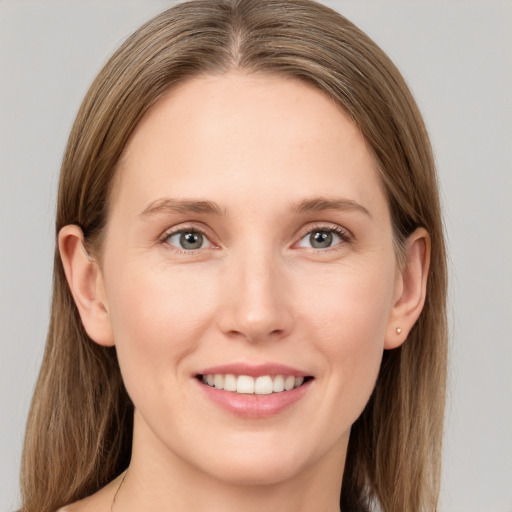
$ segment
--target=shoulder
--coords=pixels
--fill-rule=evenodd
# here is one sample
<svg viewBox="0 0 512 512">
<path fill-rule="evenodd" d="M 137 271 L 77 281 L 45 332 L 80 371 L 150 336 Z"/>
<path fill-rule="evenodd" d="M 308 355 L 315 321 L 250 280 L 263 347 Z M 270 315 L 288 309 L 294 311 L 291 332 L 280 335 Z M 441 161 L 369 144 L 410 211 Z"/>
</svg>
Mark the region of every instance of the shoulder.
<svg viewBox="0 0 512 512">
<path fill-rule="evenodd" d="M 60 508 L 55 512 L 106 512 L 110 511 L 110 504 L 107 500 L 103 499 L 99 499 L 95 494 L 91 496 L 83 499 L 64 506 Z"/>
<path fill-rule="evenodd" d="M 93 498 L 94 496 L 93 494 L 92 496 L 72 503 L 58 509 L 56 512 L 91 512 L 95 507 Z M 110 509 L 102 507 L 104 508 L 98 508 L 94 510 L 97 512 L 100 510 L 104 510 L 106 511 Z"/>
<path fill-rule="evenodd" d="M 119 477 L 118 477 L 95 493 L 82 499 L 66 505 L 55 511 L 57 512 L 110 512 L 114 494 L 119 484 Z"/>
</svg>

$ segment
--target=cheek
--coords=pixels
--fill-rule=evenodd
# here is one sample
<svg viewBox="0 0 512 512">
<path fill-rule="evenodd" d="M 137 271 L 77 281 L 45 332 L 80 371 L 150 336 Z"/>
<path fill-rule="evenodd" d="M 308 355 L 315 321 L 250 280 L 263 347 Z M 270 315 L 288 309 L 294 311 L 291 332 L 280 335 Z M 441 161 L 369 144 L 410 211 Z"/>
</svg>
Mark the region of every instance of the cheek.
<svg viewBox="0 0 512 512">
<path fill-rule="evenodd" d="M 391 310 L 393 291 L 393 281 L 388 276 L 394 276 L 394 267 L 390 265 L 391 271 L 384 272 L 381 264 L 374 267 L 360 268 L 356 271 L 337 272 L 324 281 L 330 283 L 327 293 L 320 294 L 318 300 L 309 303 L 308 313 L 310 338 L 316 340 L 317 351 L 328 363 L 327 377 L 329 381 L 329 398 L 326 402 L 339 404 L 340 421 L 353 423 L 362 411 L 370 396 L 378 375 L 384 347 L 384 341 L 389 314 Z M 348 417 L 342 417 L 342 411 L 349 412 Z"/>
<path fill-rule="evenodd" d="M 182 360 L 199 345 L 203 337 L 206 323 L 205 319 L 213 316 L 212 305 L 216 303 L 212 298 L 212 291 L 203 280 L 190 281 L 178 270 L 170 274 L 169 269 L 162 267 L 143 267 L 135 269 L 118 270 L 110 275 L 109 311 L 120 365 L 128 392 L 132 395 L 131 389 L 139 385 L 141 389 L 133 393 L 143 393 L 141 382 L 148 383 L 153 382 L 157 385 L 157 375 L 165 378 L 160 382 L 173 382 L 185 373 L 180 372 Z"/>
<path fill-rule="evenodd" d="M 319 337 L 332 346 L 332 350 L 345 350 L 349 352 L 358 352 L 371 345 L 377 345 L 382 349 L 388 318 L 391 311 L 394 289 L 394 266 L 393 262 L 376 264 L 371 261 L 357 266 L 344 265 L 315 276 L 314 282 L 325 283 L 324 287 L 304 293 L 299 290 L 307 290 L 306 283 L 311 281 L 310 277 L 303 279 L 303 285 L 298 288 L 296 293 L 301 295 L 301 308 L 314 324 L 316 330 L 324 336 Z"/>
</svg>

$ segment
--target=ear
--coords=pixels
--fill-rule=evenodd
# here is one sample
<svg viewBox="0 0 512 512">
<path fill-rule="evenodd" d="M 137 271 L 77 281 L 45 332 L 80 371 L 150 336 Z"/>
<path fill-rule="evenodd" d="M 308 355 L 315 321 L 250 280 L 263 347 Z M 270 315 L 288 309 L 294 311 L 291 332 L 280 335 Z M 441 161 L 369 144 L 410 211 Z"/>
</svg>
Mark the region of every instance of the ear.
<svg viewBox="0 0 512 512">
<path fill-rule="evenodd" d="M 104 346 L 113 346 L 114 342 L 109 315 L 102 274 L 98 263 L 92 259 L 85 249 L 83 232 L 78 225 L 67 225 L 60 230 L 58 237 L 58 242 L 60 254 L 68 284 L 85 329 L 90 338 L 97 343 Z"/>
<path fill-rule="evenodd" d="M 431 243 L 429 233 L 423 228 L 418 228 L 407 238 L 406 245 L 405 263 L 402 269 L 398 268 L 395 284 L 395 293 L 393 307 L 391 311 L 388 323 L 384 346 L 385 349 L 392 349 L 401 345 L 406 339 L 413 326 L 419 317 L 425 303 L 427 280 L 430 262 Z"/>
</svg>

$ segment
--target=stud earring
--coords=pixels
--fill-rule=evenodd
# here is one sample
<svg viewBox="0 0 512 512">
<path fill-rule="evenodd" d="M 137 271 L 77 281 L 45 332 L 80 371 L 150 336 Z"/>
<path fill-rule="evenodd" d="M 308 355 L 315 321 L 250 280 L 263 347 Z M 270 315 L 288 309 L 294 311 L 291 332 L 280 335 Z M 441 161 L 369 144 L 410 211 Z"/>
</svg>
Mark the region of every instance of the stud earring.
<svg viewBox="0 0 512 512">
<path fill-rule="evenodd" d="M 397 335 L 400 335 L 402 331 L 402 328 L 398 327 L 397 329 L 396 327 L 396 331 Z"/>
</svg>

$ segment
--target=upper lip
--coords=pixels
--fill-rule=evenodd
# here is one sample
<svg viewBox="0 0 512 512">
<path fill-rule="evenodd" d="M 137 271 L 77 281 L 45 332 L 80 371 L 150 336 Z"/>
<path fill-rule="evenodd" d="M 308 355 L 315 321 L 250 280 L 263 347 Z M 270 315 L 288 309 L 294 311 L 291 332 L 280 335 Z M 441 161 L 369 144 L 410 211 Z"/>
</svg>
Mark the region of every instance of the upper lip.
<svg viewBox="0 0 512 512">
<path fill-rule="evenodd" d="M 231 363 L 205 368 L 196 373 L 196 375 L 230 374 L 239 375 L 245 375 L 255 377 L 268 375 L 273 376 L 281 375 L 286 376 L 304 377 L 311 376 L 311 374 L 287 365 L 276 363 L 251 364 L 245 363 Z"/>
</svg>

